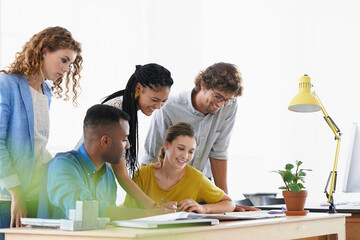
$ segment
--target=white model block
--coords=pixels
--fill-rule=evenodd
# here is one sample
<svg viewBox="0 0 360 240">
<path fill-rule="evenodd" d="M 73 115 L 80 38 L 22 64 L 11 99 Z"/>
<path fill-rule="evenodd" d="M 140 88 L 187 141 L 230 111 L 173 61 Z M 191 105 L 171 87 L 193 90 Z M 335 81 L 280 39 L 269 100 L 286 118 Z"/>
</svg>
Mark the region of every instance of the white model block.
<svg viewBox="0 0 360 240">
<path fill-rule="evenodd" d="M 75 217 L 75 220 L 78 221 L 82 221 L 83 217 L 83 201 L 76 201 Z"/>
<path fill-rule="evenodd" d="M 98 229 L 105 229 L 107 224 L 108 223 L 110 222 L 110 218 L 103 217 L 105 218 L 97 218 L 98 225 L 97 226 Z"/>
<path fill-rule="evenodd" d="M 85 230 L 92 229 L 96 229 L 98 225 L 97 221 L 98 215 L 98 202 L 94 200 L 92 201 L 77 201 L 76 204 L 76 220 L 78 221 L 82 221 L 82 229 Z"/>
<path fill-rule="evenodd" d="M 60 224 L 60 229 L 62 230 L 73 231 L 82 230 L 82 223 L 81 221 L 77 221 L 71 220 L 61 219 Z"/>
<path fill-rule="evenodd" d="M 74 220 L 75 222 L 76 218 L 76 210 L 74 209 L 70 209 L 69 212 L 69 220 Z"/>
<path fill-rule="evenodd" d="M 110 218 L 98 218 L 98 202 L 94 200 L 90 201 L 76 201 L 76 209 L 69 209 L 69 220 L 61 219 L 61 223 L 60 228 L 62 230 L 74 231 L 81 230 L 102 229 L 106 228 L 106 224 L 110 222 Z"/>
</svg>

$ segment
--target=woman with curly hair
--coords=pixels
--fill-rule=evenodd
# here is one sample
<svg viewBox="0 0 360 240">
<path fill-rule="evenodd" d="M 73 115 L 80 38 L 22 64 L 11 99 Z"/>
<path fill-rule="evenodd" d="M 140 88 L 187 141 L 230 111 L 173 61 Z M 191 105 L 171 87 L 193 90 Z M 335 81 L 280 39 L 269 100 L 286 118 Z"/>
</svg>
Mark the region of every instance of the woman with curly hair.
<svg viewBox="0 0 360 240">
<path fill-rule="evenodd" d="M 52 94 L 59 98 L 70 100 L 69 91 L 73 93 L 72 102 L 76 106 L 80 87 L 79 83 L 82 66 L 81 44 L 74 40 L 70 32 L 62 27 L 49 27 L 34 35 L 30 39 L 16 55 L 15 60 L 6 70 L 1 70 L 0 79 L 0 199 L 0 228 L 17 227 L 21 226 L 20 217 L 36 217 L 41 176 L 45 166 L 52 157 L 46 148 L 49 135 L 49 110 Z M 63 80 L 66 89 L 64 93 L 62 85 Z"/>
<path fill-rule="evenodd" d="M 130 130 L 128 138 L 130 143 L 130 148 L 127 152 L 126 157 L 120 164 L 112 165 L 115 174 L 119 183 L 126 192 L 139 201 L 144 208 L 151 208 L 157 205 L 156 203 L 145 195 L 132 180 L 129 176 L 129 172 L 132 177 L 135 171 L 139 166 L 137 157 L 138 151 L 138 118 L 137 114 L 139 110 L 146 116 L 151 116 L 154 111 L 161 108 L 164 105 L 168 98 L 173 81 L 170 71 L 158 64 L 154 63 L 150 63 L 145 65 L 137 65 L 135 71 L 127 82 L 125 89 L 116 92 L 105 98 L 102 103 L 119 108 L 126 112 L 130 117 L 129 126 L 130 124 Z"/>
</svg>

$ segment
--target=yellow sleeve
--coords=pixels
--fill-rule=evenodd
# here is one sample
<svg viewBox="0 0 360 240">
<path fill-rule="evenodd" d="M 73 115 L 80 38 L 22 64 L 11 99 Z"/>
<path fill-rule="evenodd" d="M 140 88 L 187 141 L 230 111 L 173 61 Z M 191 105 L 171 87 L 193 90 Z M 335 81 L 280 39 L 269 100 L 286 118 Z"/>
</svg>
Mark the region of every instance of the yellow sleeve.
<svg viewBox="0 0 360 240">
<path fill-rule="evenodd" d="M 215 203 L 220 201 L 223 197 L 224 195 L 224 191 L 219 188 L 214 184 L 207 178 L 202 174 L 202 178 L 201 181 L 197 198 L 196 202 L 206 202 L 207 204 L 211 203 Z"/>
</svg>

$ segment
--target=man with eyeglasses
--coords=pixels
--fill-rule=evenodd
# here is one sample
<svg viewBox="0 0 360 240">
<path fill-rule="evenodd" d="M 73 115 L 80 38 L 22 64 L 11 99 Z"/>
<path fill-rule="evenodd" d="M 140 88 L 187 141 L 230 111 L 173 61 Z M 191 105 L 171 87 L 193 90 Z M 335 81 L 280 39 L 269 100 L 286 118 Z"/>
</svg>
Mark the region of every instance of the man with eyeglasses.
<svg viewBox="0 0 360 240">
<path fill-rule="evenodd" d="M 241 76 L 237 68 L 234 64 L 220 62 L 212 65 L 199 73 L 195 79 L 195 85 L 194 89 L 180 94 L 176 97 L 170 97 L 164 106 L 154 114 L 150 126 L 145 142 L 145 152 L 142 162 L 142 166 L 157 161 L 157 156 L 163 143 L 163 136 L 168 127 L 179 122 L 185 122 L 190 124 L 194 127 L 197 137 L 197 148 L 193 159 L 189 164 L 205 174 L 209 178 L 213 177 L 215 184 L 228 194 L 227 181 L 227 161 L 228 157 L 227 150 L 229 144 L 231 132 L 233 128 L 235 121 L 237 109 L 236 97 L 241 96 L 243 89 Z"/>
</svg>

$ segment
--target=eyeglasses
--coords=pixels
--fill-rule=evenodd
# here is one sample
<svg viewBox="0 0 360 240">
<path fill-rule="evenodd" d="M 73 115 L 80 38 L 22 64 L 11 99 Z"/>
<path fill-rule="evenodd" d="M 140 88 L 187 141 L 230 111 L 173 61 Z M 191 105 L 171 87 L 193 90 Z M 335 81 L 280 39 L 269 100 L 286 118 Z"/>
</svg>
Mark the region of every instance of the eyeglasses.
<svg viewBox="0 0 360 240">
<path fill-rule="evenodd" d="M 232 97 L 228 99 L 225 99 L 222 95 L 213 91 L 213 89 L 210 89 L 213 94 L 214 98 L 217 103 L 224 102 L 225 107 L 227 105 L 229 105 L 235 103 L 235 99 L 236 98 Z"/>
</svg>

